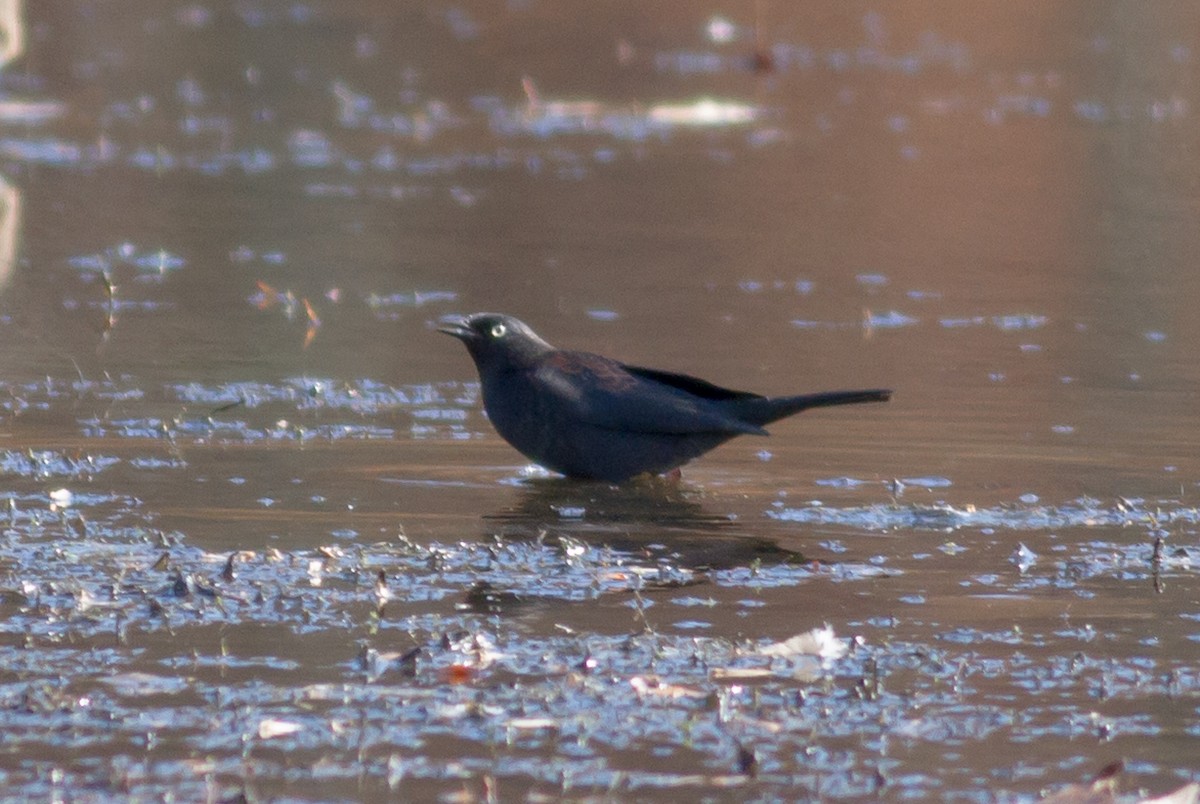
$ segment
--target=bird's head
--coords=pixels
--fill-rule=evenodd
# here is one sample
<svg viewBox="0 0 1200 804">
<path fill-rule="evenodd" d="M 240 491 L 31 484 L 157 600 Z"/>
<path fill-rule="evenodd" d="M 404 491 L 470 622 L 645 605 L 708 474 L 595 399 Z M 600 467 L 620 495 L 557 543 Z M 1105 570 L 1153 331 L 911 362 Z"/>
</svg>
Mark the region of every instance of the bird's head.
<svg viewBox="0 0 1200 804">
<path fill-rule="evenodd" d="M 441 319 L 438 331 L 459 339 L 466 345 L 479 370 L 518 367 L 553 349 L 522 321 L 508 315 L 493 313 L 476 313 L 464 317 L 454 316 Z"/>
</svg>

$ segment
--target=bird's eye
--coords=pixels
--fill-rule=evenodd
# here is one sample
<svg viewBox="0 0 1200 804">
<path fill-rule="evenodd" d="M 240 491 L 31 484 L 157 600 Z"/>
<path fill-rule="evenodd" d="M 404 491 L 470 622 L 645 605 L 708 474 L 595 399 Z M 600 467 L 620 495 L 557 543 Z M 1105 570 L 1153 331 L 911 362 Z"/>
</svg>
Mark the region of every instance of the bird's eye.
<svg viewBox="0 0 1200 804">
<path fill-rule="evenodd" d="M 502 323 L 497 323 L 491 327 L 490 333 L 493 338 L 499 338 L 505 335 L 507 331 L 507 327 Z"/>
</svg>

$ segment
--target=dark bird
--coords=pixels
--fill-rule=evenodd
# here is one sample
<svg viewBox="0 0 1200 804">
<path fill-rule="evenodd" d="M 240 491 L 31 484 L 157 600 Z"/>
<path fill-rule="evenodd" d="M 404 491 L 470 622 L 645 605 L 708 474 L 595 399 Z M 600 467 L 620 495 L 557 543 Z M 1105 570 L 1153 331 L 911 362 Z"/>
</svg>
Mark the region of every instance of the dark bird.
<svg viewBox="0 0 1200 804">
<path fill-rule="evenodd" d="M 533 462 L 570 477 L 619 482 L 643 473 L 665 473 L 741 434 L 766 435 L 765 425 L 809 408 L 889 400 L 890 390 L 839 391 L 775 398 L 723 388 L 691 376 L 627 365 L 592 353 L 555 349 L 521 321 L 503 314 L 479 313 L 442 320 L 439 331 L 464 341 L 480 376 L 484 407 L 493 426 L 505 440 Z"/>
</svg>

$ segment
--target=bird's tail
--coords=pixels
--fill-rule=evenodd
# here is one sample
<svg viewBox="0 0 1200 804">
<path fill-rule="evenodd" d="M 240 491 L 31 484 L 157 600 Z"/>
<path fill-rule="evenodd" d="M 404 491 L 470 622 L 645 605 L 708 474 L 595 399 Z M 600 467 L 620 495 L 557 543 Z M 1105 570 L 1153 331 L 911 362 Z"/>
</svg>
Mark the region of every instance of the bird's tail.
<svg viewBox="0 0 1200 804">
<path fill-rule="evenodd" d="M 885 389 L 823 392 L 804 395 L 748 400 L 741 413 L 745 419 L 757 425 L 762 426 L 811 408 L 873 402 L 884 402 L 890 399 L 892 391 Z"/>
</svg>

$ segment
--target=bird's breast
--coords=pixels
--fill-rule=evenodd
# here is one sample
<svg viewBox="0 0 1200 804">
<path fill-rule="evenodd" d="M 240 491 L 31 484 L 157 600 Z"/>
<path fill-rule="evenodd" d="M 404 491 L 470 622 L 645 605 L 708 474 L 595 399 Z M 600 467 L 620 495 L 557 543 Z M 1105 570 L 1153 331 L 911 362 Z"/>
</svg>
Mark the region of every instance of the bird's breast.
<svg viewBox="0 0 1200 804">
<path fill-rule="evenodd" d="M 515 370 L 487 374 L 481 377 L 481 386 L 484 408 L 493 426 L 503 437 L 519 449 L 525 449 L 528 442 L 541 427 L 544 416 L 540 402 L 538 390 L 526 372 Z"/>
</svg>

